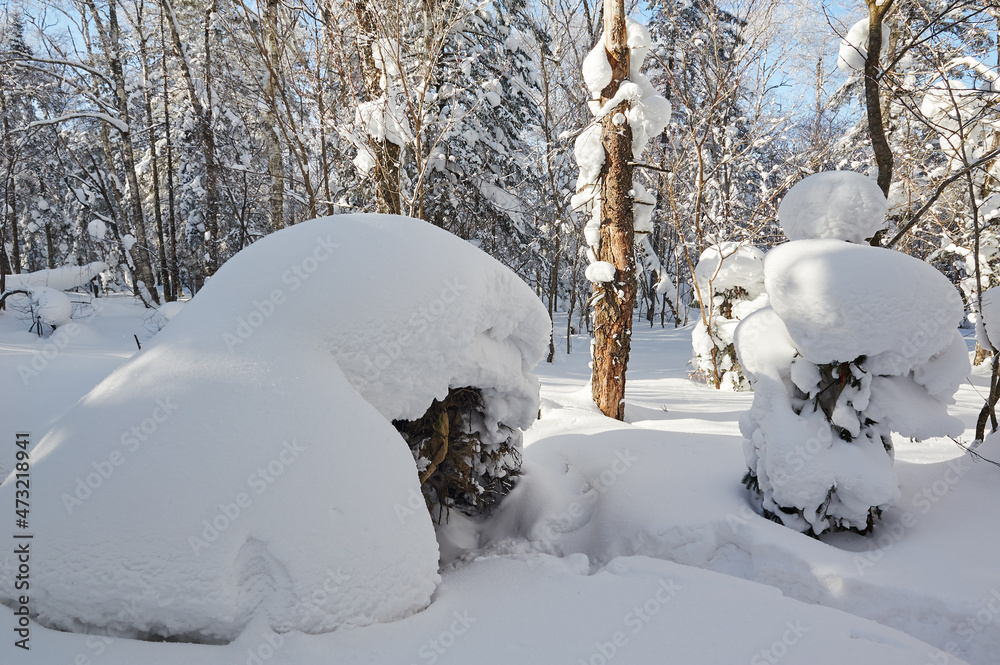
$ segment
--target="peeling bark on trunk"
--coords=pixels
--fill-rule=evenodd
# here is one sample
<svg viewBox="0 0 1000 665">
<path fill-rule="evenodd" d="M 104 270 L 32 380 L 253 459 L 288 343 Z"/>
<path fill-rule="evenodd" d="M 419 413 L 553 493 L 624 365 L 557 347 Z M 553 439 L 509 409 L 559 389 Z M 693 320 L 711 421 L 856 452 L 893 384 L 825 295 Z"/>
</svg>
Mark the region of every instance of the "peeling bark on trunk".
<svg viewBox="0 0 1000 665">
<path fill-rule="evenodd" d="M 632 171 L 632 132 L 627 122 L 615 126 L 615 115 L 628 111 L 628 103 L 624 102 L 606 115 L 602 123 L 602 134 L 606 157 L 602 175 L 600 259 L 616 266 L 615 281 L 595 286 L 595 298 L 601 297 L 595 304 L 592 391 L 593 400 L 605 415 L 620 420 L 624 419 L 625 380 L 630 348 L 632 317 L 636 296 L 633 208 L 630 193 L 633 186 Z M 621 82 L 628 79 L 629 71 L 629 53 L 627 43 L 623 0 L 604 0 L 604 33 L 608 59 L 612 68 L 612 80 L 602 92 L 602 103 L 615 95 Z"/>
</svg>

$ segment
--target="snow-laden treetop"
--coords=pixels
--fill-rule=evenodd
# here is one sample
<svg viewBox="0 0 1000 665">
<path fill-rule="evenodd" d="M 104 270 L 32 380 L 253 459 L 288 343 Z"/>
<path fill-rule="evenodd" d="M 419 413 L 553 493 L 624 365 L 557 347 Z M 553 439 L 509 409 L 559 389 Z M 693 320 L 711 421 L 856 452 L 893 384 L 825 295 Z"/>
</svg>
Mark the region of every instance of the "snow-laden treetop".
<svg viewBox="0 0 1000 665">
<path fill-rule="evenodd" d="M 860 244 L 884 227 L 888 206 L 886 199 L 875 181 L 862 174 L 849 171 L 828 171 L 810 175 L 793 186 L 781 202 L 778 212 L 779 222 L 787 237 L 792 240 L 823 238 L 839 239 Z"/>
</svg>

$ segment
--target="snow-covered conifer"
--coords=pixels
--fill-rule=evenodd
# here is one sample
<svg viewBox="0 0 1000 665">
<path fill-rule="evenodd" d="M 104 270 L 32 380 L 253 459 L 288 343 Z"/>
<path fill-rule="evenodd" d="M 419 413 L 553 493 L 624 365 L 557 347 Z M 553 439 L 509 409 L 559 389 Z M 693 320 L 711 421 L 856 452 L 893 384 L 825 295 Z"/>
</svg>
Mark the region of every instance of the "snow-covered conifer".
<svg viewBox="0 0 1000 665">
<path fill-rule="evenodd" d="M 764 284 L 771 304 L 742 320 L 735 333 L 736 353 L 754 388 L 754 403 L 740 422 L 749 469 L 743 481 L 753 492 L 764 515 L 813 536 L 832 530 L 870 531 L 881 511 L 899 497 L 894 470 L 892 432 L 917 439 L 962 433 L 963 423 L 947 414 L 947 405 L 970 368 L 965 343 L 956 327 L 965 315 L 960 295 L 946 278 L 925 262 L 891 250 L 846 241 L 860 241 L 883 223 L 885 206 L 869 205 L 868 185 L 842 174 L 821 173 L 803 180 L 783 201 L 778 215 L 789 236 L 813 238 L 795 240 L 771 250 L 764 259 Z"/>
</svg>

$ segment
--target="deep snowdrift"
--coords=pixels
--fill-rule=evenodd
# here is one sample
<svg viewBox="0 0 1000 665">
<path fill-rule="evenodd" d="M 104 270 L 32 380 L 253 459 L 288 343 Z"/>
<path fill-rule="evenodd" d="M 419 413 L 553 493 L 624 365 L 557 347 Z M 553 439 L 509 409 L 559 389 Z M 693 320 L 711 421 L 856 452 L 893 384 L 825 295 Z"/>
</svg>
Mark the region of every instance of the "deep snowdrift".
<svg viewBox="0 0 1000 665">
<path fill-rule="evenodd" d="M 995 665 L 1000 651 L 1000 622 L 996 613 L 1000 575 L 990 554 L 1000 548 L 1000 518 L 984 508 L 995 494 L 997 468 L 970 460 L 947 438 L 915 444 L 895 435 L 902 499 L 868 537 L 844 533 L 815 540 L 754 515 L 736 478 L 745 466 L 736 419 L 753 395 L 716 391 L 688 381 L 691 327 L 678 330 L 636 327 L 627 406 L 628 424 L 609 420 L 592 406 L 587 353 L 558 354 L 554 364 L 542 364 L 542 418 L 526 433 L 525 474 L 491 534 L 508 542 L 507 555 L 446 567 L 431 606 L 402 620 L 321 634 L 273 633 L 264 616 L 254 620 L 231 644 L 220 646 L 145 642 L 52 631 L 32 623 L 31 653 L 0 640 L 0 663 L 89 663 L 104 665 L 164 665 L 384 663 L 497 663 L 599 662 L 606 652 L 614 665 L 669 662 L 729 665 L 733 663 L 834 664 L 961 663 L 949 652 L 978 665 Z M 131 334 L 137 331 L 145 349 L 142 308 L 112 301 L 94 317 L 74 322 L 84 330 L 30 385 L 31 402 L 13 396 L 0 402 L 0 421 L 34 427 L 78 398 L 136 349 Z M 0 372 L 9 371 L 43 343 L 15 318 L 0 316 Z M 957 412 L 972 427 L 989 383 L 989 368 L 980 365 L 960 391 Z M 1000 441 L 991 436 L 977 451 L 1000 460 Z M 0 576 L 10 573 L 10 554 L 0 553 Z M 916 644 L 884 626 L 894 627 L 931 644 Z M 566 554 L 565 560 L 521 552 L 539 550 Z M 37 543 L 60 540 L 59 534 L 36 532 Z M 0 606 L 0 622 L 14 624 L 13 611 Z M 575 338 L 574 348 L 585 348 L 585 336 Z M 878 627 L 844 612 L 880 622 Z M 955 552 L 964 552 L 961 565 L 955 565 Z M 682 588 L 670 596 L 670 581 Z"/>
<path fill-rule="evenodd" d="M 451 385 L 481 386 L 494 421 L 517 427 L 531 423 L 537 409 L 537 381 L 527 373 L 545 350 L 548 316 L 529 288 L 498 263 L 470 245 L 421 221 L 387 216 L 342 216 L 306 222 L 265 238 L 233 257 L 142 351 L 97 386 L 60 420 L 33 450 L 31 529 L 51 536 L 33 557 L 31 605 L 41 622 L 63 629 L 145 636 L 175 636 L 212 641 L 232 640 L 257 613 L 276 631 L 325 632 L 342 625 L 396 620 L 426 606 L 437 582 L 437 547 L 428 513 L 406 507 L 422 503 L 414 463 L 407 446 L 385 418 L 418 416 Z M 15 594 L 10 577 L 4 577 L 0 598 L 10 605 Z M 14 483 L 0 485 L 0 500 L 13 505 Z"/>
</svg>

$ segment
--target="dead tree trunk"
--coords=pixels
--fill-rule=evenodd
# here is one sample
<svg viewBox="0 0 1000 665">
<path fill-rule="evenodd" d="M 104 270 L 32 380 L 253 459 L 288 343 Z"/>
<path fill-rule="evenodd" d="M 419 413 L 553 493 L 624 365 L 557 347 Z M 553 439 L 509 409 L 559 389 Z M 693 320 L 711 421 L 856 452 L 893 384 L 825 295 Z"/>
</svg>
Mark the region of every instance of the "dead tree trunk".
<svg viewBox="0 0 1000 665">
<path fill-rule="evenodd" d="M 870 137 L 878 169 L 877 182 L 884 195 L 888 197 L 892 174 L 894 159 L 885 130 L 879 85 L 881 74 L 879 63 L 883 42 L 882 28 L 886 15 L 893 5 L 893 0 L 866 0 L 869 11 L 869 33 L 864 72 L 865 96 Z"/>
<path fill-rule="evenodd" d="M 594 338 L 592 385 L 592 398 L 604 414 L 623 421 L 626 372 L 630 349 L 632 318 L 636 297 L 633 209 L 630 191 L 633 187 L 632 131 L 627 121 L 617 124 L 628 110 L 627 100 L 606 114 L 602 122 L 602 138 L 606 154 L 601 180 L 601 240 L 599 260 L 613 264 L 617 268 L 614 281 L 595 285 Z M 629 78 L 629 60 L 623 0 L 604 0 L 604 34 L 608 60 L 612 68 L 612 80 L 602 92 L 602 104 L 615 95 L 621 82 Z"/>
</svg>

